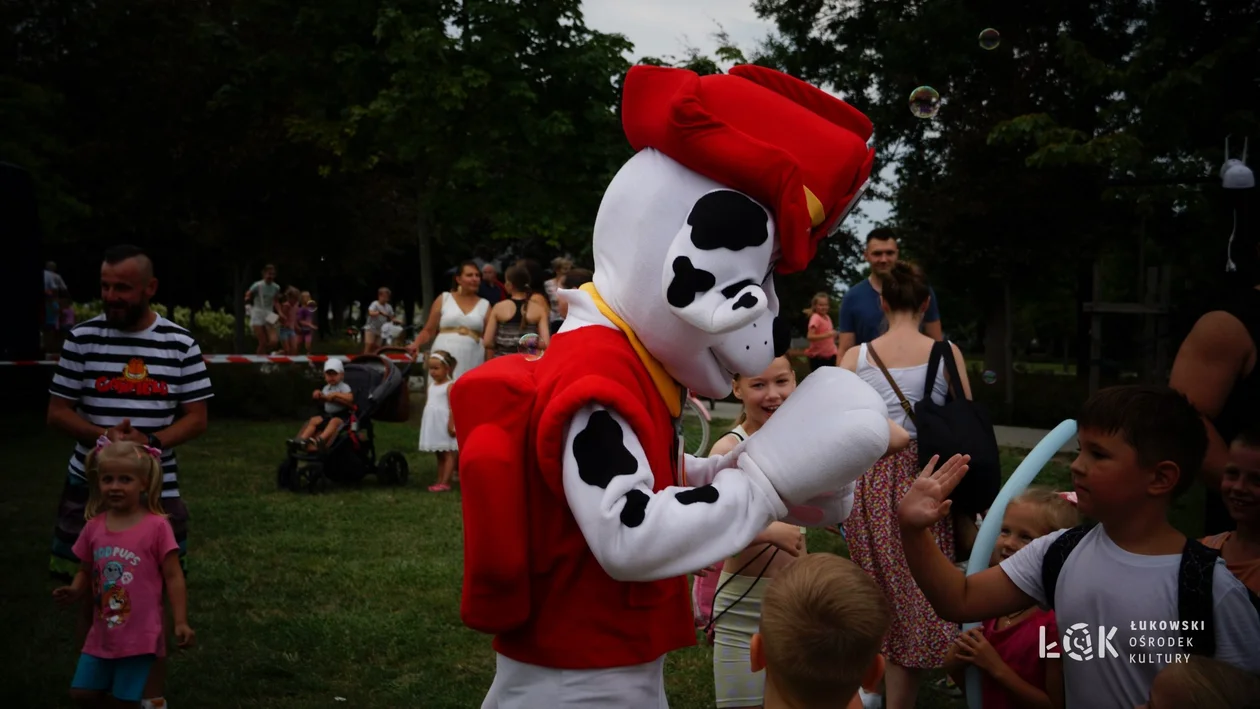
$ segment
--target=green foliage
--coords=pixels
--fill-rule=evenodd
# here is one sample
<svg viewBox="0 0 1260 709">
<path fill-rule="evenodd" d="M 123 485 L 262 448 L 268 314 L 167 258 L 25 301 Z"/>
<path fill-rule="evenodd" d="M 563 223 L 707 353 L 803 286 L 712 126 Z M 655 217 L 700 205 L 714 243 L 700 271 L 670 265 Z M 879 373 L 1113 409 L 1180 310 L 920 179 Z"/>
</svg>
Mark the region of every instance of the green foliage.
<svg viewBox="0 0 1260 709">
<path fill-rule="evenodd" d="M 903 252 L 924 263 L 944 305 L 947 332 L 957 323 L 1001 320 L 1003 281 L 1009 281 L 1014 301 L 1042 303 L 1073 297 L 1079 273 L 1096 259 L 1116 254 L 1121 267 L 1106 271 L 1108 280 L 1132 283 L 1139 248 L 1150 266 L 1172 261 L 1179 270 L 1174 283 L 1201 282 L 1220 269 L 1230 216 L 1192 184 L 1120 185 L 1121 180 L 1212 177 L 1220 163 L 1224 136 L 1260 135 L 1260 4 L 1199 1 L 1092 0 L 1076 3 L 1046 3 L 1022 0 L 1000 4 L 942 0 L 918 3 L 757 0 L 757 12 L 777 25 L 759 60 L 839 91 L 874 121 L 879 163 L 895 165 L 895 188 L 876 186 L 893 204 L 893 222 L 903 235 Z M 932 121 L 913 117 L 905 99 L 920 84 L 940 90 L 943 107 Z M 1058 338 L 1071 336 L 1071 320 L 1021 308 L 1044 340 L 1049 319 L 1059 322 Z M 978 47 L 977 35 L 984 26 L 1000 29 L 1001 46 L 989 52 Z M 1212 234 L 1213 248 L 1203 248 L 1203 235 Z"/>
<path fill-rule="evenodd" d="M 590 222 L 607 179 L 629 153 L 620 132 L 615 111 L 619 98 L 618 83 L 628 66 L 621 55 L 631 47 L 623 37 L 591 31 L 583 25 L 578 2 L 569 0 L 533 6 L 527 15 L 517 2 L 481 0 L 437 7 L 404 3 L 381 8 L 372 31 L 373 46 L 358 44 L 340 46 L 329 69 L 334 86 L 345 86 L 344 107 L 334 115 L 322 109 L 293 116 L 286 123 L 292 138 L 318 146 L 329 154 L 323 173 L 382 170 L 413 178 L 420 217 L 429 227 L 440 227 L 440 240 L 451 244 L 503 238 L 579 250 L 589 239 Z M 373 80 L 355 83 L 352 78 L 366 74 Z"/>
<path fill-rule="evenodd" d="M 235 316 L 222 309 L 212 309 L 210 303 L 206 302 L 201 309 L 192 315 L 192 328 L 194 332 L 213 338 L 225 340 L 229 339 L 233 336 L 235 329 Z M 188 328 L 187 322 L 180 322 L 179 317 L 181 309 L 187 313 L 188 308 L 176 308 L 176 322 Z"/>
</svg>

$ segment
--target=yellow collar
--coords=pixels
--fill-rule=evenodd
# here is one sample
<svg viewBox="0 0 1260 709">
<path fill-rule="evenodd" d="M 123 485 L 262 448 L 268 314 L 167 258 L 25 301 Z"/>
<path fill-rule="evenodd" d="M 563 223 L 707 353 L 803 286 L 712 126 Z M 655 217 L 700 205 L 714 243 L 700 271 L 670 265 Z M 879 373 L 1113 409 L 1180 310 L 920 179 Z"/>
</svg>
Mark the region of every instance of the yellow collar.
<svg viewBox="0 0 1260 709">
<path fill-rule="evenodd" d="M 670 376 L 661 363 L 652 356 L 631 329 L 606 303 L 598 293 L 593 283 L 588 282 L 579 288 L 590 295 L 598 310 L 619 329 L 626 335 L 632 347 L 648 371 L 659 393 L 666 404 L 672 416 L 677 419 L 681 414 L 682 390 L 678 383 Z"/>
</svg>

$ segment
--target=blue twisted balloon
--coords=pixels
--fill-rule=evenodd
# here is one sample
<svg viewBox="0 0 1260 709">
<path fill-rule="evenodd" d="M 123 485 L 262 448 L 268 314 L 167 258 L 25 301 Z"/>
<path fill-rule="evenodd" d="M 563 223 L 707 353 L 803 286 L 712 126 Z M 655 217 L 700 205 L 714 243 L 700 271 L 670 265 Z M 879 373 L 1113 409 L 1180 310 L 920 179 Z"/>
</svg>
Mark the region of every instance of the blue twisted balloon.
<svg viewBox="0 0 1260 709">
<path fill-rule="evenodd" d="M 992 550 L 995 546 L 1006 508 L 1010 501 L 1023 492 L 1052 457 L 1076 435 L 1077 427 L 1075 420 L 1065 420 L 1043 438 L 1023 460 L 1002 488 L 979 529 L 967 568 L 967 575 L 977 574 L 988 568 Z M 966 698 L 970 709 L 982 709 L 980 671 L 973 666 L 966 669 Z M 981 623 L 968 623 L 963 625 L 963 632 L 978 627 Z"/>
</svg>

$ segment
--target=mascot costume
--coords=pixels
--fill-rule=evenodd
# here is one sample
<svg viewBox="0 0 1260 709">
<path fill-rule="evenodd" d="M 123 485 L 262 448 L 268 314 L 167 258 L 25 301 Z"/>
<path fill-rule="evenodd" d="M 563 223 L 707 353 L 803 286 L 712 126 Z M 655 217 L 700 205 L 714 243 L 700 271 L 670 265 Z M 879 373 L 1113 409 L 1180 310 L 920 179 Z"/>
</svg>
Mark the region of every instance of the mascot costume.
<svg viewBox="0 0 1260 709">
<path fill-rule="evenodd" d="M 562 292 L 569 314 L 543 357 L 499 357 L 466 373 L 452 385 L 451 403 L 461 456 L 465 553 L 461 616 L 467 626 L 494 635 L 496 677 L 483 706 L 489 709 L 594 708 L 665 709 L 664 655 L 697 642 L 686 575 L 737 552 L 776 519 L 807 526 L 835 524 L 850 514 L 854 481 L 891 448 L 908 443 L 905 432 L 889 421 L 882 397 L 851 373 L 832 366 L 811 374 L 757 434 L 720 459 L 682 455 L 680 413 L 687 387 L 703 397 L 728 396 L 734 374 L 757 376 L 788 349 L 788 329 L 780 317 L 772 276 L 800 271 L 809 264 L 819 241 L 834 231 L 865 189 L 873 158 L 870 120 L 846 103 L 785 74 L 751 65 L 703 78 L 684 70 L 636 65 L 625 78 L 622 113 L 624 131 L 637 153 L 622 167 L 605 192 L 594 227 L 594 283 Z"/>
</svg>

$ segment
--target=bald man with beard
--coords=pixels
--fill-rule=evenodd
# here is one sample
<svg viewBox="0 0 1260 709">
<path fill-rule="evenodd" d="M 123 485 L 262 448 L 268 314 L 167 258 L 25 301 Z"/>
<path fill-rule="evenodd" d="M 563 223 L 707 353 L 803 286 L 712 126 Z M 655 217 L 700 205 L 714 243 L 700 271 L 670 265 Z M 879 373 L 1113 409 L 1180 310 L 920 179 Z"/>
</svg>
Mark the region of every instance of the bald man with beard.
<svg viewBox="0 0 1260 709">
<path fill-rule="evenodd" d="M 68 584 L 83 563 L 72 550 L 85 525 L 84 512 L 89 492 L 84 464 L 87 454 L 101 441 L 133 441 L 159 450 L 163 473 L 161 500 L 178 544 L 181 568 L 185 566 L 188 511 L 181 496 L 177 480 L 178 466 L 174 448 L 201 435 L 207 429 L 207 401 L 213 394 L 208 372 L 198 343 L 186 329 L 158 314 L 150 305 L 159 285 L 151 258 L 139 248 L 125 244 L 107 250 L 99 272 L 104 313 L 78 324 L 68 334 L 51 384 L 47 423 L 75 440 L 59 506 L 49 567 L 54 580 Z M 157 658 L 150 670 L 144 695 L 145 706 L 164 707 L 165 658 Z M 77 620 L 80 643 L 91 624 L 92 605 L 88 598 Z"/>
</svg>

